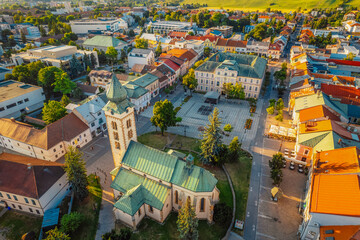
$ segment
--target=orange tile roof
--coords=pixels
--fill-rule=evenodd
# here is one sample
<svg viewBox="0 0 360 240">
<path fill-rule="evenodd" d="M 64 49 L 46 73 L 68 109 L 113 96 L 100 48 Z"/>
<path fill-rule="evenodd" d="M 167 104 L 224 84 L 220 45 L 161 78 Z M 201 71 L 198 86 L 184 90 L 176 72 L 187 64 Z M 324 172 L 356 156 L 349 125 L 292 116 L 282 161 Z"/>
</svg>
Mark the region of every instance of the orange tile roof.
<svg viewBox="0 0 360 240">
<path fill-rule="evenodd" d="M 336 115 L 329 110 L 325 107 L 323 105 L 319 105 L 314 107 L 303 109 L 299 111 L 299 116 L 300 122 L 305 122 L 310 120 L 314 120 L 327 117 L 332 120 L 339 121 L 340 121 L 340 117 Z"/>
<path fill-rule="evenodd" d="M 172 49 L 167 52 L 168 55 L 171 55 L 179 58 L 179 57 L 188 51 L 187 49 L 183 49 L 175 48 L 176 49 Z"/>
<path fill-rule="evenodd" d="M 355 216 L 360 217 L 360 193 L 359 186 L 360 178 L 358 174 L 347 174 L 343 175 L 337 174 L 315 174 L 313 177 L 311 193 L 310 208 L 310 212 L 311 212 L 340 215 Z"/>
<path fill-rule="evenodd" d="M 320 229 L 320 240 L 326 240 L 327 237 L 332 237 L 336 240 L 356 240 L 360 239 L 354 236 L 360 232 L 360 225 L 348 225 L 346 226 L 321 226 Z M 330 231 L 331 230 L 334 232 L 332 233 L 326 233 L 326 231 Z"/>
<path fill-rule="evenodd" d="M 360 172 L 359 164 L 359 158 L 360 150 L 354 146 L 350 147 L 342 148 L 326 151 L 317 152 L 315 157 L 314 164 L 314 174 L 326 173 L 327 174 L 334 174 L 355 173 Z"/>
</svg>

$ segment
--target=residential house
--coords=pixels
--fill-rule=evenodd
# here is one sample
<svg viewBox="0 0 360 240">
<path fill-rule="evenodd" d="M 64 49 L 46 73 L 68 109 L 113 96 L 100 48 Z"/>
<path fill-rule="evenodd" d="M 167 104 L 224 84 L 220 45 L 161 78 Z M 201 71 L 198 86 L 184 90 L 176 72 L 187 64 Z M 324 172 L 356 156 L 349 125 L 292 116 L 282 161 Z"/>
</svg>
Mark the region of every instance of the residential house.
<svg viewBox="0 0 360 240">
<path fill-rule="evenodd" d="M 151 95 L 150 91 L 143 87 L 137 85 L 132 82 L 129 82 L 123 86 L 126 89 L 127 95 L 131 103 L 134 104 L 134 108 L 136 112 L 136 113 L 140 114 L 143 111 L 149 106 L 150 106 Z"/>
<path fill-rule="evenodd" d="M 360 23 L 357 22 L 353 20 L 349 21 L 348 20 L 344 26 L 345 29 L 348 33 L 357 35 L 358 34 L 360 33 Z"/>
<path fill-rule="evenodd" d="M 103 113 L 102 109 L 105 105 L 105 103 L 98 95 L 94 95 L 89 97 L 83 101 L 79 104 L 75 104 L 71 103 L 65 107 L 68 111 L 73 113 L 85 123 L 86 123 L 90 130 L 92 137 L 95 137 L 101 134 L 107 130 L 104 113 Z"/>
<path fill-rule="evenodd" d="M 156 97 L 159 93 L 160 87 L 159 78 L 156 76 L 150 73 L 146 73 L 146 74 L 139 77 L 133 80 L 132 79 L 132 84 L 142 87 L 148 90 L 150 94 L 151 98 Z"/>
<path fill-rule="evenodd" d="M 43 216 L 45 211 L 57 207 L 68 193 L 72 190 L 67 180 L 63 165 L 64 164 L 40 160 L 35 158 L 7 153 L 0 153 L 0 206 L 6 207 L 18 211 Z"/>
<path fill-rule="evenodd" d="M 143 49 L 133 48 L 128 54 L 128 66 L 130 69 L 136 64 L 154 65 L 155 56 L 153 51 L 149 49 Z"/>
<path fill-rule="evenodd" d="M 62 157 L 66 153 L 66 149 L 70 146 L 77 147 L 82 147 L 92 140 L 90 129 L 83 121 L 74 114 L 70 113 L 64 117 L 48 125 L 42 129 L 36 129 L 31 125 L 16 121 L 13 119 L 0 118 L 0 146 L 28 156 L 50 161 L 55 161 Z"/>
<path fill-rule="evenodd" d="M 156 48 L 158 44 L 160 36 L 160 35 L 153 34 L 147 33 L 143 33 L 140 38 L 141 39 L 147 40 L 149 45 L 149 48 Z"/>
<path fill-rule="evenodd" d="M 95 47 L 97 50 L 101 50 L 105 52 L 106 52 L 109 47 L 114 47 L 116 51 L 117 49 L 118 54 L 118 58 L 121 57 L 121 50 L 125 49 L 129 46 L 128 45 L 127 43 L 111 36 L 104 36 L 98 35 L 84 41 L 83 46 L 84 48 L 92 51 Z"/>
<path fill-rule="evenodd" d="M 134 64 L 132 68 L 131 67 L 131 72 L 135 73 L 136 74 L 140 74 L 142 75 L 155 69 L 155 66 L 151 65 L 139 64 Z"/>
<path fill-rule="evenodd" d="M 227 39 L 219 38 L 216 43 L 215 49 L 219 51 L 226 52 L 224 51 L 229 52 L 246 53 L 246 49 L 247 41 L 243 41 Z"/>
<path fill-rule="evenodd" d="M 37 110 L 42 108 L 45 100 L 43 89 L 40 87 L 12 80 L 8 80 L 0 83 L 0 98 L 1 96 L 0 105 L 0 118 L 10 118 L 12 117 L 17 118 L 24 114 Z"/>
<path fill-rule="evenodd" d="M 210 36 L 213 31 L 217 31 L 221 33 L 221 35 L 225 38 L 230 38 L 233 33 L 233 26 L 216 26 L 218 27 L 213 27 L 209 28 L 206 32 L 206 34 L 210 34 Z"/>
<path fill-rule="evenodd" d="M 246 48 L 248 53 L 253 53 L 257 54 L 261 56 L 267 56 L 270 43 L 266 42 L 262 42 L 251 40 L 247 42 Z"/>
</svg>

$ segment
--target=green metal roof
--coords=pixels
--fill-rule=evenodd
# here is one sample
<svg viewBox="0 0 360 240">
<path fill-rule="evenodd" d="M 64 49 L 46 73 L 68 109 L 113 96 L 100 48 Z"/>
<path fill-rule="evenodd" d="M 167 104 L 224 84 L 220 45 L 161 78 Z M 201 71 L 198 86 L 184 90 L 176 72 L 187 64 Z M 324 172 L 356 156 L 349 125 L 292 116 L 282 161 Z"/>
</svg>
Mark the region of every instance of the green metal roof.
<svg viewBox="0 0 360 240">
<path fill-rule="evenodd" d="M 105 47 L 116 47 L 120 44 L 127 44 L 127 43 L 111 36 L 101 36 L 99 35 L 85 41 L 84 42 L 83 44 L 86 45 Z"/>
<path fill-rule="evenodd" d="M 266 59 L 251 55 L 239 54 L 219 52 L 211 56 L 209 60 L 198 67 L 196 71 L 210 72 L 214 72 L 218 68 L 222 69 L 226 68 L 233 71 L 237 71 L 239 76 L 255 78 L 263 78 L 266 68 L 267 63 Z"/>
<path fill-rule="evenodd" d="M 216 186 L 217 180 L 209 171 L 195 165 L 187 166 L 185 161 L 181 160 L 177 157 L 150 147 L 149 147 L 137 142 L 131 141 L 122 161 L 122 164 L 130 168 L 135 169 L 141 172 L 155 177 L 164 181 L 169 182 L 192 191 L 199 192 L 212 192 L 215 186 Z"/>
<path fill-rule="evenodd" d="M 124 86 L 127 92 L 128 97 L 131 98 L 136 99 L 144 95 L 148 92 L 148 90 L 131 82 L 130 82 L 125 85 Z"/>
<path fill-rule="evenodd" d="M 164 181 L 170 182 L 173 173 L 177 162 L 177 157 L 171 155 L 156 149 L 149 147 L 137 142 L 131 141 L 125 154 L 123 158 L 122 163 L 124 165 L 142 172 L 153 176 Z"/>
<path fill-rule="evenodd" d="M 170 190 L 167 186 L 163 185 L 156 181 L 147 178 L 132 172 L 124 168 L 120 168 L 114 180 L 111 185 L 112 188 L 124 193 L 125 193 L 114 205 L 115 207 L 132 216 L 133 216 L 144 203 L 149 205 L 155 208 L 160 210 L 162 209 L 167 197 Z"/>
<path fill-rule="evenodd" d="M 132 84 L 133 83 L 144 88 L 151 84 L 160 78 L 158 78 L 158 77 L 149 73 L 147 73 L 143 75 L 133 80 L 132 79 Z"/>
</svg>

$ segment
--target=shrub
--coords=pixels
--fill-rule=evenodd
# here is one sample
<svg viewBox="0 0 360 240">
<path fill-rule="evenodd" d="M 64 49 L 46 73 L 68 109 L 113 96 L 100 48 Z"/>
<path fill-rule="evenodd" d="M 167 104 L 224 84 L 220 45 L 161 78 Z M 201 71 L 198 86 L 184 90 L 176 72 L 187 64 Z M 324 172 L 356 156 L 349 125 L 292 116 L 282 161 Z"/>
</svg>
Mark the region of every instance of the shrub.
<svg viewBox="0 0 360 240">
<path fill-rule="evenodd" d="M 271 106 L 266 109 L 266 110 L 269 115 L 275 114 L 274 113 L 274 109 L 275 110 L 273 106 Z"/>
<path fill-rule="evenodd" d="M 115 233 L 117 232 L 113 229 L 111 232 L 103 234 L 102 236 L 102 239 L 105 240 L 128 240 L 130 239 L 132 235 L 132 231 L 131 230 L 127 228 L 122 228 L 119 233 Z"/>
<path fill-rule="evenodd" d="M 219 224 L 225 227 L 225 226 L 229 226 L 230 223 L 232 218 L 232 208 L 228 206 L 224 203 L 218 203 L 220 204 L 216 204 L 214 208 L 214 221 Z"/>
<path fill-rule="evenodd" d="M 62 231 L 66 233 L 71 233 L 77 230 L 81 224 L 84 220 L 84 216 L 80 213 L 77 212 L 73 212 L 69 214 L 65 214 L 61 219 L 61 231 Z"/>
<path fill-rule="evenodd" d="M 231 132 L 233 130 L 233 126 L 232 128 L 231 124 L 226 124 L 224 127 L 224 131 L 227 132 Z"/>
</svg>

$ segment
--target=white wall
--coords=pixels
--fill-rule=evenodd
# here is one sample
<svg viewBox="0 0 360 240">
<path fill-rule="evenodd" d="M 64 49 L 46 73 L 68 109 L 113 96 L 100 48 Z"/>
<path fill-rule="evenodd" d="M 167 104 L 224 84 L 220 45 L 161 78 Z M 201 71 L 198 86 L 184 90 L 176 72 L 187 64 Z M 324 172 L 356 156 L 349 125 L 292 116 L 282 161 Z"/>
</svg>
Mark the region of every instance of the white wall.
<svg viewBox="0 0 360 240">
<path fill-rule="evenodd" d="M 70 186 L 67 180 L 66 174 L 64 174 L 58 181 L 54 183 L 54 184 L 44 195 L 40 197 L 39 201 L 44 211 L 48 210 L 49 209 L 56 208 L 70 191 Z"/>
</svg>

